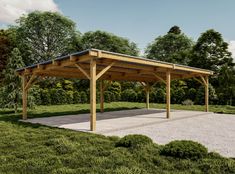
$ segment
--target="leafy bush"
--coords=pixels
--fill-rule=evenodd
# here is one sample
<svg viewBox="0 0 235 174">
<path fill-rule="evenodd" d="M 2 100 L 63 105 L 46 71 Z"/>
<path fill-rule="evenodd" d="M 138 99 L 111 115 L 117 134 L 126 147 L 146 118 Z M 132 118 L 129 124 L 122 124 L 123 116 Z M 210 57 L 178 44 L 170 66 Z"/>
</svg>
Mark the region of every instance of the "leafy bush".
<svg viewBox="0 0 235 174">
<path fill-rule="evenodd" d="M 184 105 L 193 105 L 194 103 L 192 100 L 188 99 L 186 100 L 185 100 L 181 103 Z"/>
<path fill-rule="evenodd" d="M 104 101 L 108 103 L 112 102 L 111 101 L 111 92 L 109 91 L 104 91 Z"/>
<path fill-rule="evenodd" d="M 86 92 L 83 91 L 80 93 L 81 97 L 81 103 L 87 103 L 88 101 L 88 97 L 86 93 Z"/>
<path fill-rule="evenodd" d="M 175 103 L 182 103 L 182 101 L 183 101 L 185 96 L 185 92 L 183 88 L 182 87 L 178 87 L 176 88 L 175 86 L 174 90 L 172 87 L 171 92 L 172 93 L 171 96 L 173 105 Z"/>
<path fill-rule="evenodd" d="M 160 153 L 162 155 L 175 157 L 183 159 L 199 159 L 204 157 L 207 156 L 208 153 L 207 148 L 199 143 L 193 141 L 187 140 L 177 140 L 169 143 L 164 146 Z"/>
<path fill-rule="evenodd" d="M 116 96 L 115 97 L 115 99 L 111 101 L 115 101 L 115 100 L 120 98 L 121 90 L 121 84 L 118 82 L 113 82 L 109 85 L 108 90 L 109 91 L 113 94 L 112 95 Z"/>
<path fill-rule="evenodd" d="M 121 98 L 123 101 L 127 101 L 132 102 L 130 101 L 134 102 L 137 101 L 137 93 L 132 89 L 128 89 L 124 90 L 121 94 Z"/>
<path fill-rule="evenodd" d="M 133 135 L 127 135 L 122 138 L 117 142 L 115 146 L 118 147 L 135 148 L 140 147 L 151 144 L 153 143 L 152 139 L 144 135 L 141 135 L 135 134 Z"/>
<path fill-rule="evenodd" d="M 74 98 L 73 94 L 74 92 L 70 90 L 68 91 L 66 91 L 66 103 L 71 104 L 73 103 L 73 96 Z"/>
<path fill-rule="evenodd" d="M 165 88 L 158 88 L 155 90 L 154 97 L 154 102 L 161 103 L 165 103 L 166 101 L 166 92 Z"/>
<path fill-rule="evenodd" d="M 75 104 L 80 103 L 81 103 L 81 96 L 79 92 L 77 91 L 76 90 L 73 94 L 73 101 Z"/>
<path fill-rule="evenodd" d="M 51 102 L 51 104 L 66 104 L 67 102 L 67 96 L 66 91 L 61 88 L 58 89 L 54 88 L 50 90 Z"/>
<path fill-rule="evenodd" d="M 204 87 L 205 88 L 204 86 L 200 86 L 198 90 L 196 95 L 195 102 L 197 104 L 205 104 L 205 98 L 204 100 L 205 96 L 205 91 Z M 216 103 L 217 99 L 218 99 L 215 89 L 212 85 L 209 85 L 209 98 L 210 104 Z"/>
<path fill-rule="evenodd" d="M 42 89 L 38 86 L 40 85 L 33 85 L 29 90 L 29 95 L 33 96 L 34 98 L 34 102 L 36 105 L 40 105 L 41 103 L 41 91 Z"/>
<path fill-rule="evenodd" d="M 41 92 L 41 104 L 44 105 L 48 105 L 49 104 L 50 106 L 51 102 L 51 99 L 50 94 L 48 89 L 43 89 Z"/>
<path fill-rule="evenodd" d="M 187 98 L 193 101 L 195 101 L 196 96 L 197 92 L 198 91 L 194 88 L 190 88 L 187 92 Z"/>
<path fill-rule="evenodd" d="M 145 102 L 146 98 L 145 92 L 143 91 L 138 91 L 137 94 L 137 101 L 140 102 Z M 150 94 L 150 99 L 153 99 L 152 95 L 151 97 L 151 92 Z"/>
</svg>

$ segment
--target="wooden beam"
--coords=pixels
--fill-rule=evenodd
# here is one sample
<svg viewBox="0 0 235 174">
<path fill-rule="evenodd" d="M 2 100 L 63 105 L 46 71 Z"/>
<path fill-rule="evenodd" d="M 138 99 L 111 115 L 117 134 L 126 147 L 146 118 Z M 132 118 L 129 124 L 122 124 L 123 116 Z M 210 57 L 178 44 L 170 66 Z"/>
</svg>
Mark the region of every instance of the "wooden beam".
<svg viewBox="0 0 235 174">
<path fill-rule="evenodd" d="M 96 80 L 97 80 L 106 72 L 116 63 L 114 62 L 111 63 L 102 70 L 96 75 Z"/>
<path fill-rule="evenodd" d="M 104 58 L 116 60 L 127 62 L 135 63 L 137 64 L 148 65 L 156 67 L 160 67 L 167 68 L 173 70 L 181 70 L 183 71 L 194 72 L 208 75 L 212 75 L 213 73 L 212 71 L 200 69 L 198 68 L 189 67 L 175 64 L 169 63 L 159 62 L 136 57 L 125 55 L 112 53 L 104 51 L 101 51 L 103 59 Z M 99 53 L 100 54 L 97 50 L 93 50 L 89 52 L 89 55 L 96 57 L 99 57 Z"/>
<path fill-rule="evenodd" d="M 75 64 L 76 67 L 89 79 L 92 77 L 89 75 L 88 74 L 79 64 Z"/>
<path fill-rule="evenodd" d="M 103 113 L 104 111 L 104 82 L 102 79 L 100 82 L 100 112 Z"/>
<path fill-rule="evenodd" d="M 22 119 L 25 120 L 27 119 L 27 89 L 25 88 L 27 83 L 27 78 L 26 76 L 22 76 Z"/>
<path fill-rule="evenodd" d="M 170 92 L 171 80 L 171 75 L 170 71 L 167 71 L 166 76 L 166 115 L 169 120 L 170 116 L 170 99 L 171 101 L 170 94 L 171 96 Z"/>
<path fill-rule="evenodd" d="M 209 112 L 209 80 L 207 75 L 205 78 L 205 111 L 208 112 Z"/>
<path fill-rule="evenodd" d="M 90 129 L 91 131 L 95 131 L 96 129 L 96 61 L 95 59 L 91 59 L 90 62 L 90 115 L 91 113 L 90 120 Z"/>
<path fill-rule="evenodd" d="M 162 82 L 166 84 L 166 81 L 161 77 L 155 73 L 153 73 L 154 76 Z"/>
</svg>

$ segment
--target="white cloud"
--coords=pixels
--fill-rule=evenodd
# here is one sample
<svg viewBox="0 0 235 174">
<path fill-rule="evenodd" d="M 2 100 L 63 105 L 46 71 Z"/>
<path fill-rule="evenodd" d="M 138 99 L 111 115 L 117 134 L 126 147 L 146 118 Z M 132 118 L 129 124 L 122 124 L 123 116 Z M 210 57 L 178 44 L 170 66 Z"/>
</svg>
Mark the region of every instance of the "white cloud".
<svg viewBox="0 0 235 174">
<path fill-rule="evenodd" d="M 57 6 L 53 0 L 0 0 L 0 21 L 1 23 L 10 24 L 14 23 L 16 19 L 17 19 L 23 14 L 27 14 L 27 13 L 35 10 L 46 11 L 59 11 Z"/>
<path fill-rule="evenodd" d="M 231 53 L 232 51 L 232 56 L 234 60 L 235 63 L 235 41 L 229 41 L 229 44 L 228 49 Z"/>
</svg>

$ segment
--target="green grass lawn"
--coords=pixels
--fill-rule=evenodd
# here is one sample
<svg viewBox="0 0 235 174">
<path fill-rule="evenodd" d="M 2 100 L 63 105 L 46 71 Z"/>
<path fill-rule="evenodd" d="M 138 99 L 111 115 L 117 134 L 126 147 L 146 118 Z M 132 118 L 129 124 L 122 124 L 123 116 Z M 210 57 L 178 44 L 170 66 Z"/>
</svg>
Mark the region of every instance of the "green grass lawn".
<svg viewBox="0 0 235 174">
<path fill-rule="evenodd" d="M 235 173 L 235 161 L 232 159 L 224 158 L 214 154 L 211 154 L 201 159 L 195 160 L 174 158 L 165 156 L 160 154 L 161 149 L 164 147 L 156 144 L 149 144 L 140 148 L 136 148 L 116 147 L 115 145 L 119 139 L 118 137 L 107 137 L 90 133 L 77 132 L 75 131 L 49 127 L 35 124 L 23 123 L 16 121 L 20 118 L 20 114 L 15 114 L 8 110 L 0 110 L 0 173 L 41 173 L 97 173 L 115 173 L 126 174 L 133 173 L 137 174 L 141 173 L 145 174 L 150 173 Z M 76 105 L 41 106 L 37 106 L 34 110 L 29 111 L 29 117 L 41 117 L 57 115 L 75 114 L 89 112 L 89 104 L 78 104 Z M 116 102 L 105 104 L 106 111 L 125 109 L 140 108 L 146 107 L 144 103 L 137 103 Z M 235 108 L 227 106 L 210 106 L 211 111 L 229 113 L 235 113 Z M 190 106 L 172 105 L 173 109 L 203 110 L 204 106 Z M 151 107 L 158 108 L 164 108 L 163 104 L 152 104 Z"/>
</svg>

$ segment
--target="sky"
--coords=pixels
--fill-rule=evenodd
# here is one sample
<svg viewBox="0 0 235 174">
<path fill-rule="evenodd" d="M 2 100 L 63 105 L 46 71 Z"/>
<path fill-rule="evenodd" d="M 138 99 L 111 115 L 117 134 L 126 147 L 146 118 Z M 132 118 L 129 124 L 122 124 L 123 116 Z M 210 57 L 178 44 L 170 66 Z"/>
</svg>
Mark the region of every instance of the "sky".
<svg viewBox="0 0 235 174">
<path fill-rule="evenodd" d="M 127 38 L 136 43 L 143 53 L 146 46 L 154 40 L 158 36 L 166 34 L 170 27 L 175 25 L 179 26 L 184 33 L 196 41 L 202 32 L 212 28 L 221 33 L 223 37 L 229 44 L 229 48 L 235 58 L 235 21 L 234 17 L 235 13 L 235 0 L 0 0 L 0 28 L 4 28 L 8 25 L 14 24 L 14 22 L 20 15 L 30 13 L 28 12 L 36 10 L 49 11 L 57 11 L 70 18 L 77 24 L 77 29 L 83 33 L 89 31 L 101 30 L 110 32 L 119 36 Z"/>
</svg>

